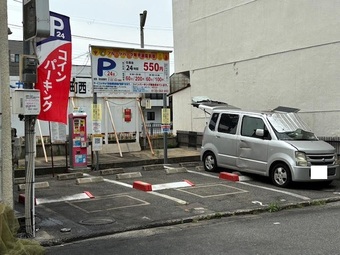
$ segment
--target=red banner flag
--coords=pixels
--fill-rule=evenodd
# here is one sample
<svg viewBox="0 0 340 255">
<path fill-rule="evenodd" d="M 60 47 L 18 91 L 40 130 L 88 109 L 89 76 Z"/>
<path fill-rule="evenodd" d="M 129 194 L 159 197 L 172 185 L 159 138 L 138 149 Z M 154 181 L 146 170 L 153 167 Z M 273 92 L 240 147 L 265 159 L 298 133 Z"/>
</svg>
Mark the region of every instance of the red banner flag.
<svg viewBox="0 0 340 255">
<path fill-rule="evenodd" d="M 35 88 L 40 90 L 40 94 L 41 110 L 38 119 L 48 121 L 58 122 L 67 124 L 68 101 L 69 97 L 72 62 L 72 50 L 70 26 L 69 17 L 64 16 L 56 13 L 50 12 L 51 32 L 51 36 L 37 43 L 37 54 L 39 62 L 38 69 L 37 68 L 38 81 L 35 86 Z"/>
</svg>

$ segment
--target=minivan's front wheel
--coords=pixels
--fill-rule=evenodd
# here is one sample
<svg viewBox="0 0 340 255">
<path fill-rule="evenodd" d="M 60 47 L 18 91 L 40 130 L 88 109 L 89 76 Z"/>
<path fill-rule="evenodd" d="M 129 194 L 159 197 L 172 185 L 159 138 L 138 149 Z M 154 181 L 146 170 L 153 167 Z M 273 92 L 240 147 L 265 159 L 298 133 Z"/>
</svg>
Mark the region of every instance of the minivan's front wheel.
<svg viewBox="0 0 340 255">
<path fill-rule="evenodd" d="M 203 158 L 204 168 L 207 171 L 212 172 L 216 171 L 217 167 L 217 164 L 215 155 L 211 152 L 206 152 L 208 153 L 205 153 Z"/>
<path fill-rule="evenodd" d="M 290 185 L 292 181 L 291 174 L 289 169 L 287 165 L 281 163 L 276 165 L 275 165 L 271 172 L 271 178 L 274 185 L 281 187 L 286 187 Z"/>
</svg>

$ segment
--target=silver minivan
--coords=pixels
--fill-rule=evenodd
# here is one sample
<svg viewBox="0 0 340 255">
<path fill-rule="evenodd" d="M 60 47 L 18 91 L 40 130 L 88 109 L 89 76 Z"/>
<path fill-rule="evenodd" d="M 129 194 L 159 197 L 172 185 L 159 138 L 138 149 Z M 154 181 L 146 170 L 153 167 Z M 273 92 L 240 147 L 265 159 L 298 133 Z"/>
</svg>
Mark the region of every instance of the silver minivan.
<svg viewBox="0 0 340 255">
<path fill-rule="evenodd" d="M 259 112 L 253 111 L 244 111 L 237 108 L 222 104 L 213 107 L 209 106 L 205 107 L 204 104 L 196 104 L 201 109 L 210 109 L 211 116 L 204 130 L 201 151 L 201 157 L 206 171 L 214 171 L 219 167 L 225 168 L 242 172 L 252 173 L 270 177 L 273 183 L 280 187 L 286 187 L 294 181 L 303 182 L 322 182 L 329 185 L 334 179 L 339 179 L 339 168 L 337 164 L 337 154 L 335 148 L 326 142 L 319 140 L 303 121 L 297 116 L 297 109 L 291 108 L 280 107 L 275 110 Z"/>
</svg>

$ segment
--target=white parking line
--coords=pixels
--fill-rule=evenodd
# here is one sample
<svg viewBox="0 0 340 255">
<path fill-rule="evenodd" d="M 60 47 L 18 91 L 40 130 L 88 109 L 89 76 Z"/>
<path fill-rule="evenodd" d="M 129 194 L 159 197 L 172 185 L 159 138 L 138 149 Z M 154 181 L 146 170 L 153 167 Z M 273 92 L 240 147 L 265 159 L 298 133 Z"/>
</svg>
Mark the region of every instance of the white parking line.
<svg viewBox="0 0 340 255">
<path fill-rule="evenodd" d="M 107 182 L 119 185 L 130 188 L 133 188 L 133 185 L 118 181 L 108 179 L 104 179 L 105 182 Z"/>
<path fill-rule="evenodd" d="M 68 201 L 79 200 L 88 199 L 92 198 L 87 194 L 89 193 L 83 192 L 85 193 L 81 193 L 67 196 L 63 196 L 59 198 L 52 199 L 40 198 L 36 198 L 36 203 L 37 205 L 49 203 L 53 203 L 60 202 Z"/>
<path fill-rule="evenodd" d="M 192 173 L 208 177 L 219 179 L 219 177 L 217 176 L 206 173 L 199 172 L 190 170 L 187 171 L 190 173 Z"/>
<path fill-rule="evenodd" d="M 180 204 L 185 205 L 189 203 L 185 201 L 177 198 L 173 197 L 167 195 L 152 191 L 148 192 L 147 193 L 162 197 L 173 201 Z"/>
<path fill-rule="evenodd" d="M 298 198 L 302 199 L 303 200 L 311 200 L 311 198 L 299 195 L 291 192 L 279 190 L 271 188 L 265 187 L 260 186 L 244 182 L 238 182 L 241 184 L 249 186 L 258 188 L 267 190 L 275 192 L 281 193 L 292 196 Z"/>
<path fill-rule="evenodd" d="M 240 181 L 239 183 L 245 185 L 247 185 L 253 187 L 267 190 L 275 192 L 281 193 L 305 200 L 311 200 L 311 198 L 299 195 L 291 192 L 279 190 L 272 188 L 264 187 L 252 184 L 245 182 Z M 189 173 L 192 173 L 208 177 L 215 178 L 219 179 L 219 177 L 210 174 L 197 172 L 196 171 L 188 170 Z"/>
<path fill-rule="evenodd" d="M 146 193 L 150 194 L 165 198 L 180 204 L 185 205 L 189 203 L 185 201 L 180 199 L 163 194 L 152 191 Z M 104 179 L 105 182 L 111 183 L 119 185 L 130 188 L 133 188 L 133 185 L 118 181 L 108 179 Z M 88 176 L 90 176 L 89 174 Z"/>
<path fill-rule="evenodd" d="M 102 179 L 106 182 L 107 182 L 123 186 L 130 188 L 132 188 L 134 187 L 130 184 L 128 184 L 123 182 L 107 179 Z M 83 176 L 88 177 L 92 177 L 90 174 L 84 173 Z"/>
<path fill-rule="evenodd" d="M 172 189 L 184 187 L 189 187 L 193 186 L 193 185 L 185 181 L 180 181 L 182 182 L 174 182 L 170 183 L 158 184 L 152 185 L 152 191 L 155 191 L 167 189 Z"/>
</svg>

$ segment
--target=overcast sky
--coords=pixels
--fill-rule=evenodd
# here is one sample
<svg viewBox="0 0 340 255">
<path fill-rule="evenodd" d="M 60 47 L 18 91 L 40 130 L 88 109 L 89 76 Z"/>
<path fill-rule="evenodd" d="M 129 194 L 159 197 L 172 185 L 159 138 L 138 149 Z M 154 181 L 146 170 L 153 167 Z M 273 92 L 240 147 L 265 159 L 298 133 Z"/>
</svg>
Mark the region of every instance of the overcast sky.
<svg viewBox="0 0 340 255">
<path fill-rule="evenodd" d="M 144 29 L 144 45 L 146 49 L 173 50 L 172 11 L 172 0 L 101 0 L 49 0 L 50 10 L 51 11 L 70 17 L 73 49 L 73 64 L 82 65 L 86 64 L 90 66 L 89 53 L 89 45 L 97 45 L 132 48 L 140 48 L 140 13 L 147 9 L 147 17 Z M 10 40 L 22 40 L 23 36 L 22 23 L 22 0 L 7 0 L 8 16 L 8 25 L 13 33 L 9 37 Z M 171 67 L 170 74 L 173 73 L 173 58 L 171 53 L 170 63 Z"/>
</svg>

